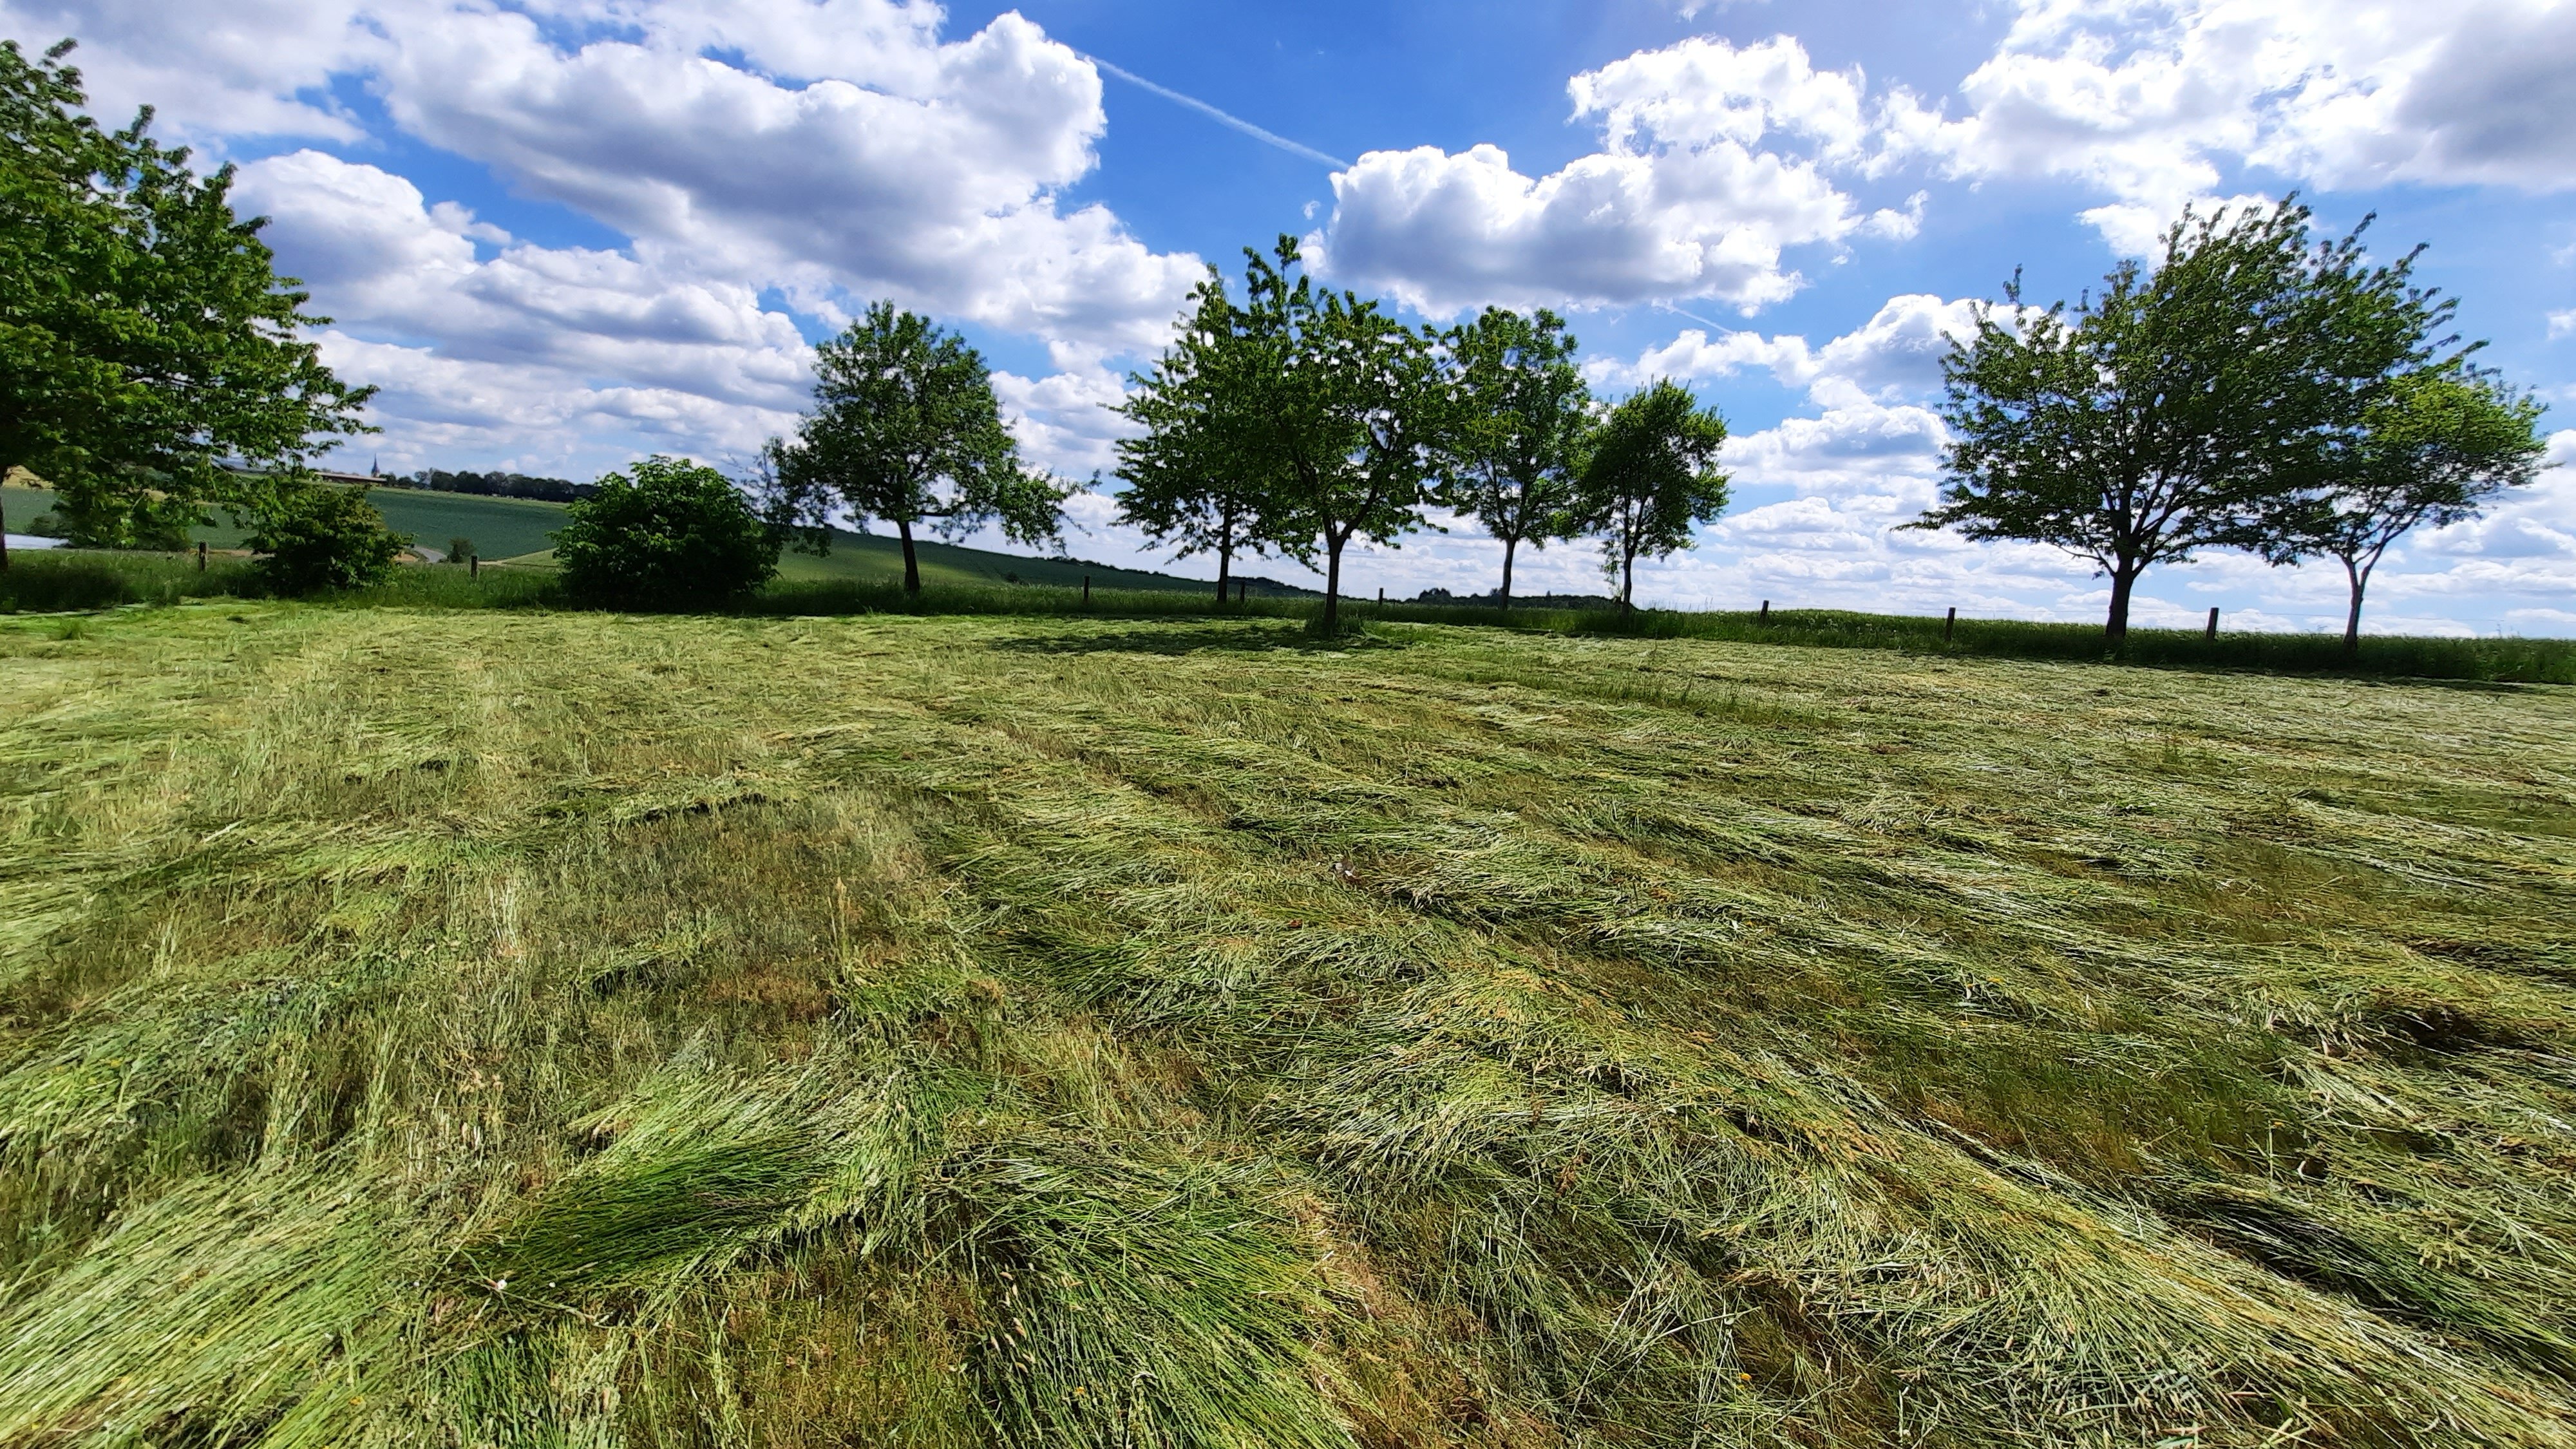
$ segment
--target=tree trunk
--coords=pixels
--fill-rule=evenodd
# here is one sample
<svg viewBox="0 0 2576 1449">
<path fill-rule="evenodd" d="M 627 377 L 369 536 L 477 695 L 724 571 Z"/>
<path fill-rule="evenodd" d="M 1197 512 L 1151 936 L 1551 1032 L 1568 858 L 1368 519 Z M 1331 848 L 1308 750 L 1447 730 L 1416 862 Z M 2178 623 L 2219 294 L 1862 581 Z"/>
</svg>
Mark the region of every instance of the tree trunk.
<svg viewBox="0 0 2576 1449">
<path fill-rule="evenodd" d="M 1631 549 L 1623 552 L 1623 585 L 1621 599 L 1621 608 L 1623 615 L 1633 611 L 1633 570 L 1635 551 Z"/>
<path fill-rule="evenodd" d="M 0 572 L 7 572 L 9 565 L 9 558 L 6 537 L 5 500 L 0 500 Z M 0 482 L 5 482 L 6 472 L 0 470 Z"/>
<path fill-rule="evenodd" d="M 1217 602 L 1221 605 L 1226 602 L 1230 578 L 1231 543 L 1220 545 L 1220 570 L 1216 585 Z"/>
<path fill-rule="evenodd" d="M 2348 620 L 2344 636 L 2344 649 L 2347 656 L 2358 655 L 2358 634 L 2369 570 L 2357 566 L 2353 560 L 2345 560 L 2350 587 Z"/>
<path fill-rule="evenodd" d="M 2112 592 L 2106 624 L 2106 647 L 2115 652 L 2124 646 L 2127 633 L 2133 587 L 2142 568 L 2134 564 L 2123 562 L 2112 571 Z"/>
<path fill-rule="evenodd" d="M 909 520 L 897 520 L 902 546 L 905 569 L 905 589 L 908 595 L 918 596 L 921 591 L 921 586 L 914 540 Z"/>
<path fill-rule="evenodd" d="M 1507 610 L 1511 607 L 1513 564 L 1518 538 L 1505 539 L 1506 552 L 1503 563 L 1500 594 L 1501 607 Z"/>
<path fill-rule="evenodd" d="M 1335 538 L 1328 532 L 1326 538 L 1328 549 L 1327 589 L 1323 620 L 1324 630 L 1328 635 L 1337 629 L 1338 617 L 1338 584 L 1343 540 Z"/>
</svg>

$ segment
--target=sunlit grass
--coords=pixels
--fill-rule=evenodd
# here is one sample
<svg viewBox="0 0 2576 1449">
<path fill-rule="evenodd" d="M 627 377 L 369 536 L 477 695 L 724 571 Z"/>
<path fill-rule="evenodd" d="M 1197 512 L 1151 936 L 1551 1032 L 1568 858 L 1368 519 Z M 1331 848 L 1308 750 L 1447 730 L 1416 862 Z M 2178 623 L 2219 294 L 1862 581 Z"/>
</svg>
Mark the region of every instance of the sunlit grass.
<svg viewBox="0 0 2576 1449">
<path fill-rule="evenodd" d="M 1383 623 L 1343 641 L 1273 618 L 631 618 L 542 610 L 353 609 L 234 600 L 0 625 L 0 1443 L 662 1442 L 976 1444 L 2568 1444 L 2576 1408 L 2576 1051 L 2576 711 L 2563 689 L 2456 689 Z"/>
</svg>

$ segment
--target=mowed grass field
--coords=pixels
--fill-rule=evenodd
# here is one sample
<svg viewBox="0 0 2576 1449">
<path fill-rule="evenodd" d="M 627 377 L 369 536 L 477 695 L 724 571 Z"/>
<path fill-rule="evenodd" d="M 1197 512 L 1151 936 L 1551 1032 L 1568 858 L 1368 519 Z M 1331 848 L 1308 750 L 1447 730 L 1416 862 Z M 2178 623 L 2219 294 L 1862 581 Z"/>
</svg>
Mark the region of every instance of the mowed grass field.
<svg viewBox="0 0 2576 1449">
<path fill-rule="evenodd" d="M 0 1444 L 1795 1445 L 2570 1445 L 2576 1423 L 2576 697 L 2563 687 L 2437 687 L 1396 625 L 1326 648 L 1289 621 L 876 616 L 835 620 L 342 609 L 228 601 L 0 627 Z"/>
</svg>

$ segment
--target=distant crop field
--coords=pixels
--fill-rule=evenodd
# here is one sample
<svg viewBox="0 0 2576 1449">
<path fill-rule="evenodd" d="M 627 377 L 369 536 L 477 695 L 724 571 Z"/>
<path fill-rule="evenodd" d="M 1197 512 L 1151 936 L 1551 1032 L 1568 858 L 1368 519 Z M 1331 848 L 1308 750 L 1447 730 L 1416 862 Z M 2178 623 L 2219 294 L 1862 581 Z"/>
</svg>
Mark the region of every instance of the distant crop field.
<svg viewBox="0 0 2576 1449">
<path fill-rule="evenodd" d="M 741 1444 L 2567 1445 L 2576 1406 L 2576 697 L 2563 687 L 2401 685 L 1389 623 L 1327 647 L 1290 620 L 944 617 L 725 619 L 319 607 L 231 600 L 0 624 L 0 1443 L 697 1442 L 711 1423 Z"/>
</svg>

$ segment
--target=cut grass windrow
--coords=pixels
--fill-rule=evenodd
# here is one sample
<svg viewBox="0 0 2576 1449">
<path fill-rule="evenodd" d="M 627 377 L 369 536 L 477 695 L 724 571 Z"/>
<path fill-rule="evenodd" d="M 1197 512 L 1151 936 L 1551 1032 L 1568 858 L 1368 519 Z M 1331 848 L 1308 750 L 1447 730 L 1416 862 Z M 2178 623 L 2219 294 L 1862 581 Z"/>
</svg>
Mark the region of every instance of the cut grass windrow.
<svg viewBox="0 0 2576 1449">
<path fill-rule="evenodd" d="M 2480 691 L 1397 624 L 1324 648 L 1289 620 L 690 619 L 223 604 L 0 628 L 0 1445 L 478 1443 L 1302 1445 L 2576 1444 L 2576 709 L 2562 689 Z"/>
</svg>

